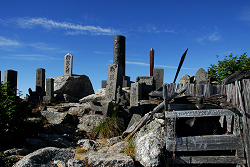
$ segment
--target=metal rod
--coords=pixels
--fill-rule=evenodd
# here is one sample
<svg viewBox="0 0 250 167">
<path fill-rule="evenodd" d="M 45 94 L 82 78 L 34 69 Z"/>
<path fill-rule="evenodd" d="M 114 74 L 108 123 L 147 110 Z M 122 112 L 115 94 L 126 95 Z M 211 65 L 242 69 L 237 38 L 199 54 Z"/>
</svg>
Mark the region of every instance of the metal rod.
<svg viewBox="0 0 250 167">
<path fill-rule="evenodd" d="M 177 70 L 173 83 L 175 83 L 176 80 L 178 76 L 180 70 L 184 61 L 186 54 L 188 50 L 188 47 L 187 49 L 182 56 Z"/>
<path fill-rule="evenodd" d="M 150 53 L 150 76 L 153 76 L 154 62 L 154 52 L 153 48 L 151 48 Z"/>
</svg>

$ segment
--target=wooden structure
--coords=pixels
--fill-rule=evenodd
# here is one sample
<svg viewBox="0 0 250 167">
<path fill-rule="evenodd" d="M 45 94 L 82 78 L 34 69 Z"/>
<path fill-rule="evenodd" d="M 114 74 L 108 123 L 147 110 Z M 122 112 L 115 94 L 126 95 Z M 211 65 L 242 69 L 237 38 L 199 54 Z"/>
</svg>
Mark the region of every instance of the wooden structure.
<svg viewBox="0 0 250 167">
<path fill-rule="evenodd" d="M 237 81 L 228 85 L 196 85 L 196 90 L 194 90 L 194 85 L 190 84 L 187 86 L 186 95 L 191 96 L 203 96 L 204 98 L 208 98 L 215 94 L 227 95 L 227 98 L 225 102 L 220 102 L 220 108 L 216 107 L 207 109 L 203 107 L 205 109 L 172 111 L 167 107 L 169 106 L 168 93 L 174 92 L 180 86 L 177 84 L 164 85 L 165 118 L 166 120 L 166 149 L 172 154 L 172 158 L 167 158 L 167 164 L 234 164 L 238 167 L 246 166 L 250 167 L 249 147 L 250 121 L 250 79 L 245 79 L 241 81 L 243 82 Z M 211 118 L 216 117 L 220 125 L 225 129 L 225 133 L 221 134 L 199 135 L 192 136 L 192 135 L 183 136 L 179 135 L 176 131 L 178 120 L 183 118 L 193 120 L 203 118 Z"/>
</svg>

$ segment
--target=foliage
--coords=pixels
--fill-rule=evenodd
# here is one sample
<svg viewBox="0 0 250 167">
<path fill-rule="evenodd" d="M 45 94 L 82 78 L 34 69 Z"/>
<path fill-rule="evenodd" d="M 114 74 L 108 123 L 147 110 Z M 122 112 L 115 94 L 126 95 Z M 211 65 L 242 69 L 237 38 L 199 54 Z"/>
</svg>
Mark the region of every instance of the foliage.
<svg viewBox="0 0 250 167">
<path fill-rule="evenodd" d="M 114 117 L 110 117 L 112 118 L 108 118 L 107 121 L 101 121 L 97 127 L 92 130 L 92 132 L 90 132 L 90 137 L 95 139 L 96 138 L 109 138 L 113 137 L 118 136 L 121 134 L 121 131 L 118 126 L 116 120 L 118 118 Z"/>
<path fill-rule="evenodd" d="M 7 85 L 8 83 L 3 84 L 2 82 L 0 85 L 0 135 L 1 133 L 0 141 L 7 141 L 13 137 L 15 133 L 22 129 L 23 121 L 27 116 L 27 111 L 28 107 L 27 103 L 20 98 L 21 94 L 19 91 L 19 97 L 12 93 L 17 89 L 11 87 Z"/>
<path fill-rule="evenodd" d="M 218 81 L 221 83 L 223 79 L 227 78 L 227 77 L 236 72 L 241 70 L 246 69 L 250 67 L 250 56 L 249 58 L 245 52 L 244 54 L 243 54 L 239 56 L 238 55 L 234 56 L 231 53 L 229 56 L 225 56 L 224 60 L 220 61 L 219 59 L 217 65 L 214 64 L 210 64 L 209 71 L 210 77 Z M 218 56 L 217 57 L 218 59 Z"/>
<path fill-rule="evenodd" d="M 133 138 L 129 139 L 126 141 L 129 143 L 126 148 L 125 147 L 124 153 L 128 155 L 132 158 L 135 158 L 135 146 L 133 142 Z"/>
<path fill-rule="evenodd" d="M 5 156 L 1 151 L 0 154 L 0 166 L 2 167 L 3 166 L 7 167 L 11 167 L 19 160 L 17 159 Z"/>
</svg>

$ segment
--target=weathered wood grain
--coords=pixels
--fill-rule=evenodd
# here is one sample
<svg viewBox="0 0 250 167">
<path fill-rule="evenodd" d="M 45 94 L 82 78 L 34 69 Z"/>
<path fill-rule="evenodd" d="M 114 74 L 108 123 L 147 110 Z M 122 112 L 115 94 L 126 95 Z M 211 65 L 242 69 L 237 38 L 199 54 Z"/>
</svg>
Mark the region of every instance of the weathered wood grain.
<svg viewBox="0 0 250 167">
<path fill-rule="evenodd" d="M 239 136 L 231 135 L 215 135 L 211 136 L 200 136 L 182 137 L 172 138 L 168 138 L 167 141 L 166 149 L 169 151 L 200 151 L 219 150 L 233 150 L 242 149 L 242 145 L 241 140 Z"/>
<path fill-rule="evenodd" d="M 179 157 L 174 160 L 171 158 L 167 158 L 167 164 L 201 164 L 240 164 L 244 165 L 246 162 L 244 158 L 241 158 L 233 156 L 185 156 L 183 157 Z"/>
<path fill-rule="evenodd" d="M 186 110 L 170 112 L 166 112 L 165 116 L 168 118 L 173 118 L 177 117 L 175 118 L 188 117 L 201 117 L 218 116 L 229 115 L 233 115 L 235 114 L 231 111 L 227 109 L 207 109 L 205 110 Z"/>
</svg>

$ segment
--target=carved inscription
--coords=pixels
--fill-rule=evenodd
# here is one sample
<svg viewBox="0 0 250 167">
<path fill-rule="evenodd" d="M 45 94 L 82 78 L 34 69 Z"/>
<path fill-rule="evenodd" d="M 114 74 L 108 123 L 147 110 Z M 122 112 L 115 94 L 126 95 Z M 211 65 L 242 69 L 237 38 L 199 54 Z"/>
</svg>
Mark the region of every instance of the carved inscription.
<svg viewBox="0 0 250 167">
<path fill-rule="evenodd" d="M 66 56 L 65 54 L 64 61 L 64 75 L 66 75 L 71 76 L 72 74 L 72 68 L 73 56 L 71 54 L 67 54 Z"/>
</svg>

